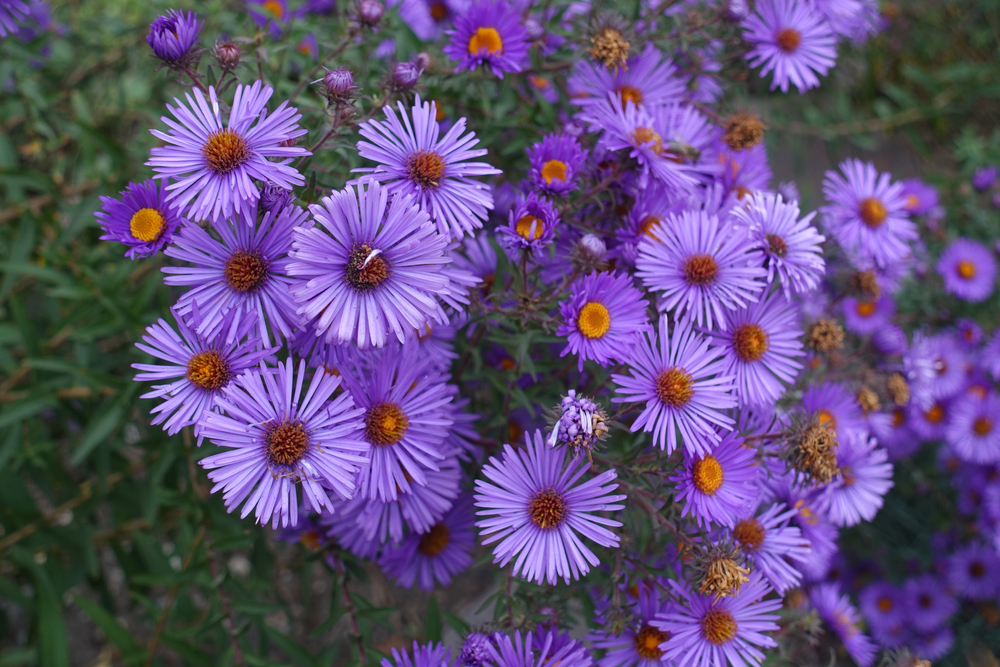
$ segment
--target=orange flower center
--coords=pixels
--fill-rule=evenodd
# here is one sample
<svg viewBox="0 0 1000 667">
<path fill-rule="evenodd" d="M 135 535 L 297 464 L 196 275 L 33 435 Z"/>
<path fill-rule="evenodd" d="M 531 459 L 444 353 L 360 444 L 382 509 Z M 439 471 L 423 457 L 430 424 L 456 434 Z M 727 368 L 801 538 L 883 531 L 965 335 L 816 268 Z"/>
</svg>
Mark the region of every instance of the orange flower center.
<svg viewBox="0 0 1000 667">
<path fill-rule="evenodd" d="M 472 55 L 478 55 L 484 49 L 490 54 L 502 54 L 503 50 L 503 42 L 497 30 L 491 27 L 479 27 L 469 40 L 468 47 L 468 52 Z"/>
<path fill-rule="evenodd" d="M 738 627 L 736 621 L 731 612 L 723 609 L 714 608 L 709 610 L 701 620 L 701 627 L 704 638 L 711 643 L 717 645 L 725 644 L 732 640 L 737 634 Z"/>
<path fill-rule="evenodd" d="M 562 496 L 552 489 L 547 489 L 534 495 L 530 501 L 528 509 L 529 517 L 535 525 L 543 530 L 550 530 L 556 528 L 564 522 L 566 513 L 566 504 Z"/>
<path fill-rule="evenodd" d="M 644 659 L 658 661 L 664 653 L 659 649 L 659 645 L 667 641 L 670 637 L 669 633 L 664 632 L 648 625 L 643 625 L 639 632 L 634 635 L 634 647 L 638 654 Z"/>
<path fill-rule="evenodd" d="M 365 435 L 370 443 L 379 446 L 389 446 L 397 444 L 409 428 L 409 420 L 397 403 L 380 403 L 368 409 L 365 415 Z"/>
<path fill-rule="evenodd" d="M 885 205 L 878 199 L 869 197 L 862 200 L 859 207 L 859 215 L 863 222 L 870 228 L 874 229 L 880 226 L 884 222 L 888 215 Z"/>
<path fill-rule="evenodd" d="M 544 232 L 544 225 L 541 219 L 532 215 L 525 215 L 518 220 L 516 224 L 515 230 L 518 235 L 527 240 L 536 240 L 540 238 Z"/>
<path fill-rule="evenodd" d="M 733 344 L 738 357 L 745 362 L 759 361 L 769 348 L 769 336 L 758 324 L 743 324 L 734 331 Z"/>
<path fill-rule="evenodd" d="M 430 5 L 430 13 L 432 18 L 437 22 L 443 21 L 448 16 L 448 10 L 446 5 L 442 2 L 435 2 Z"/>
<path fill-rule="evenodd" d="M 685 278 L 689 284 L 699 286 L 707 286 L 715 282 L 719 272 L 719 266 L 713 256 L 705 254 L 696 254 L 689 257 L 686 261 L 684 267 Z"/>
<path fill-rule="evenodd" d="M 973 424 L 973 431 L 979 436 L 987 436 L 992 430 L 994 425 L 992 420 L 986 417 L 978 417 Z"/>
<path fill-rule="evenodd" d="M 703 458 L 695 462 L 692 469 L 693 482 L 696 489 L 705 494 L 710 495 L 714 495 L 723 482 L 724 476 L 724 472 L 721 465 L 713 455 L 708 455 Z"/>
<path fill-rule="evenodd" d="M 222 130 L 218 130 L 210 134 L 202 148 L 202 154 L 209 168 L 217 174 L 224 175 L 231 172 L 249 160 L 251 156 L 250 146 L 244 137 L 235 131 L 229 128 Z"/>
<path fill-rule="evenodd" d="M 739 521 L 733 529 L 732 533 L 735 540 L 737 540 L 744 551 L 755 551 L 761 547 L 766 535 L 766 531 L 762 524 L 755 518 L 750 518 Z"/>
<path fill-rule="evenodd" d="M 976 268 L 974 264 L 967 260 L 961 260 L 957 266 L 957 273 L 964 279 L 969 280 L 976 276 Z"/>
<path fill-rule="evenodd" d="M 786 27 L 778 32 L 775 39 L 777 44 L 781 50 L 787 53 L 791 53 L 797 50 L 801 43 L 802 37 L 801 33 L 794 28 Z"/>
<path fill-rule="evenodd" d="M 308 447 L 308 436 L 302 422 L 298 420 L 287 420 L 277 424 L 268 424 L 265 439 L 268 456 L 272 463 L 287 466 L 293 465 L 305 455 Z"/>
<path fill-rule="evenodd" d="M 225 264 L 224 273 L 227 284 L 235 291 L 242 293 L 250 293 L 259 290 L 266 282 L 268 278 L 269 262 L 258 250 L 247 251 L 239 250 L 232 254 Z"/>
<path fill-rule="evenodd" d="M 818 419 L 819 425 L 825 428 L 831 429 L 836 429 L 836 419 L 831 413 L 826 410 L 820 410 L 819 412 Z"/>
<path fill-rule="evenodd" d="M 266 0 L 262 4 L 263 7 L 277 19 L 283 19 L 284 15 L 284 8 L 281 3 L 276 0 Z"/>
<path fill-rule="evenodd" d="M 616 88 L 616 90 L 621 96 L 623 106 L 630 102 L 637 106 L 643 102 L 643 93 L 637 88 L 628 84 L 624 84 Z"/>
<path fill-rule="evenodd" d="M 694 394 L 692 377 L 682 368 L 673 367 L 661 373 L 656 379 L 655 391 L 657 396 L 665 405 L 675 408 L 680 408 L 688 404 Z"/>
<path fill-rule="evenodd" d="M 581 309 L 578 317 L 577 324 L 579 330 L 584 337 L 591 339 L 597 339 L 602 337 L 606 334 L 610 327 L 610 317 L 609 312 L 603 304 L 598 302 L 588 302 Z"/>
<path fill-rule="evenodd" d="M 661 137 L 654 129 L 647 127 L 637 127 L 632 133 L 632 138 L 636 146 L 644 146 L 651 143 L 651 149 L 656 155 L 660 155 L 663 151 L 663 142 Z"/>
<path fill-rule="evenodd" d="M 150 208 L 142 208 L 135 212 L 130 221 L 130 232 L 133 237 L 144 242 L 148 242 L 156 240 L 163 233 L 166 223 L 165 218 L 158 210 Z"/>
<path fill-rule="evenodd" d="M 441 155 L 433 151 L 421 150 L 410 155 L 407 160 L 407 172 L 409 179 L 425 190 L 437 188 L 445 173 L 445 163 Z"/>
<path fill-rule="evenodd" d="M 228 383 L 231 377 L 229 364 L 219 352 L 214 350 L 208 350 L 194 355 L 187 364 L 186 377 L 193 385 L 202 389 L 213 391 L 220 389 Z"/>
<path fill-rule="evenodd" d="M 541 169 L 541 175 L 547 184 L 551 184 L 553 180 L 558 180 L 566 183 L 566 175 L 567 167 L 565 163 L 559 160 L 552 159 L 546 162 Z"/>
<path fill-rule="evenodd" d="M 934 424 L 940 423 L 944 419 L 945 415 L 944 409 L 942 408 L 940 404 L 936 404 L 923 414 L 928 422 Z"/>
<path fill-rule="evenodd" d="M 856 305 L 856 311 L 859 316 L 867 318 L 871 316 L 876 311 L 876 304 L 872 301 L 858 301 Z"/>
</svg>

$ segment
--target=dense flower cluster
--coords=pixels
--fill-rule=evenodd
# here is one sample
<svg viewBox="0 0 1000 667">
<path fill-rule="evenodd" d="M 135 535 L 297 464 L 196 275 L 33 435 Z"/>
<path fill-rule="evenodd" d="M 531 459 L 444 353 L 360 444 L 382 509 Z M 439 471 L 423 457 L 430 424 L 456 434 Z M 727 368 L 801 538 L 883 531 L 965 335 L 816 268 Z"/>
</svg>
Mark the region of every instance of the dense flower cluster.
<svg viewBox="0 0 1000 667">
<path fill-rule="evenodd" d="M 171 316 L 150 326 L 139 347 L 166 365 L 138 364 L 136 380 L 153 382 L 154 422 L 174 434 L 186 427 L 219 449 L 199 462 L 229 510 L 296 535 L 305 525 L 335 566 L 347 554 L 374 561 L 401 586 L 444 587 L 472 564 L 477 535 L 497 566 L 526 591 L 587 580 L 595 614 L 586 643 L 546 626 L 513 628 L 510 615 L 486 632 L 469 634 L 460 655 L 433 643 L 394 653 L 383 665 L 674 665 L 700 667 L 759 665 L 778 643 L 779 611 L 823 621 L 825 643 L 843 647 L 860 667 L 871 667 L 878 648 L 908 647 L 929 660 L 948 651 L 948 621 L 963 601 L 997 597 L 1000 536 L 1000 402 L 993 381 L 1000 378 L 1000 334 L 988 339 L 974 323 L 907 334 L 900 328 L 895 297 L 910 278 L 934 266 L 947 293 L 977 303 L 993 295 L 997 270 L 992 249 L 977 240 L 956 237 L 933 265 L 921 240 L 921 225 L 936 211 L 936 190 L 921 181 L 898 181 L 872 164 L 851 158 L 825 176 L 823 208 L 803 215 L 793 187 L 773 187 L 762 123 L 752 112 L 722 117 L 721 45 L 707 45 L 696 69 L 652 39 L 605 16 L 571 44 L 558 35 L 582 24 L 578 2 L 559 11 L 500 0 L 430 3 L 401 1 L 396 14 L 420 39 L 437 40 L 450 63 L 440 75 L 543 91 L 533 59 L 571 52 L 575 60 L 545 103 L 559 110 L 559 127 L 526 128 L 520 171 L 502 170 L 487 120 L 453 114 L 445 91 L 433 99 L 412 92 L 431 58 L 392 65 L 384 103 L 356 122 L 354 76 L 340 67 L 314 83 L 331 122 L 308 150 L 296 144 L 310 129 L 291 99 L 272 104 L 275 87 L 263 81 L 205 87 L 196 73 L 202 24 L 194 14 L 174 11 L 153 21 L 148 40 L 155 56 L 195 86 L 169 107 L 148 162 L 156 177 L 102 202 L 103 239 L 121 242 L 132 260 L 165 254 L 165 282 L 180 289 Z M 938 459 L 953 475 L 980 530 L 974 541 L 954 546 L 943 569 L 912 571 L 905 581 L 875 581 L 862 590 L 856 608 L 847 593 L 838 533 L 875 517 L 893 484 L 893 462 L 929 441 L 942 441 Z M 718 7 L 738 27 L 746 60 L 781 91 L 814 89 L 835 63 L 838 39 L 862 40 L 879 26 L 874 1 L 761 0 Z M 336 132 L 357 166 L 326 192 L 305 171 Z M 249 15 L 276 40 L 292 27 L 285 2 L 247 2 Z M 379 29 L 384 6 L 364 0 L 351 16 L 353 34 Z M 548 426 L 536 419 L 539 395 L 554 389 L 560 401 Z M 0 3 L 0 37 L 24 10 L 10 0 Z M 501 415 L 470 413 L 491 394 L 505 396 Z M 977 172 L 976 189 L 993 187 Z"/>
</svg>

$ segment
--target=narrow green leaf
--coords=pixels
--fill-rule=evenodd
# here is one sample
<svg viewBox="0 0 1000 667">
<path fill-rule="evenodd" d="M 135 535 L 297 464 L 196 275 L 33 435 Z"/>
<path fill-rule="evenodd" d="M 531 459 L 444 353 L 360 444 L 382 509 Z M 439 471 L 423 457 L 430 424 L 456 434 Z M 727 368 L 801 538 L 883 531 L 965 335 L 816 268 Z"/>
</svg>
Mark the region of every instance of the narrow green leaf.
<svg viewBox="0 0 1000 667">
<path fill-rule="evenodd" d="M 75 595 L 74 599 L 77 605 L 104 634 L 110 642 L 120 649 L 125 656 L 143 652 L 140 647 L 135 641 L 129 631 L 123 627 L 111 613 L 101 606 L 79 595 Z"/>
<path fill-rule="evenodd" d="M 47 594 L 42 594 L 39 599 L 37 613 L 40 656 L 40 667 L 68 667 L 70 664 L 68 638 L 65 624 L 62 615 L 62 608 L 57 599 Z"/>
<path fill-rule="evenodd" d="M 441 614 L 437 600 L 435 596 L 431 594 L 425 619 L 424 630 L 425 640 L 431 642 L 440 642 L 442 635 L 442 621 Z"/>
</svg>

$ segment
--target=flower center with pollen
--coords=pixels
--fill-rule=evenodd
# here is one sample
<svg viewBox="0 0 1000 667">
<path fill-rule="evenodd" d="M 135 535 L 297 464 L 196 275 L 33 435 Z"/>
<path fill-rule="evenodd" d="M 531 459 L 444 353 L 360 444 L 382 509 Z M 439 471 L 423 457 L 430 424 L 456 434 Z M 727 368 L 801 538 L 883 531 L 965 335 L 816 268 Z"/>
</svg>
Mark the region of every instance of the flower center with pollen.
<svg viewBox="0 0 1000 667">
<path fill-rule="evenodd" d="M 617 87 L 616 91 L 620 94 L 622 101 L 622 107 L 626 106 L 628 102 L 632 102 L 636 107 L 642 103 L 644 98 L 642 92 L 637 88 L 628 84 L 624 84 Z"/>
<path fill-rule="evenodd" d="M 745 551 L 753 552 L 760 548 L 766 536 L 766 531 L 762 524 L 755 518 L 750 518 L 739 521 L 733 529 L 732 533 L 735 540 L 739 542 L 741 548 Z"/>
<path fill-rule="evenodd" d="M 697 286 L 707 286 L 715 282 L 720 268 L 712 255 L 696 254 L 691 256 L 685 261 L 684 268 L 684 274 L 686 279 L 689 284 Z"/>
<path fill-rule="evenodd" d="M 941 422 L 944 418 L 945 414 L 943 409 L 940 404 L 934 404 L 929 410 L 924 413 L 925 418 L 929 423 L 936 424 Z"/>
<path fill-rule="evenodd" d="M 420 554 L 431 558 L 436 557 L 442 553 L 451 541 L 451 535 L 450 530 L 446 524 L 442 523 L 437 523 L 427 532 L 422 535 L 418 544 L 417 550 Z"/>
<path fill-rule="evenodd" d="M 643 659 L 659 661 L 664 652 L 659 649 L 659 645 L 670 639 L 670 635 L 653 627 L 645 624 L 634 636 L 634 646 L 636 651 Z"/>
<path fill-rule="evenodd" d="M 365 415 L 365 434 L 368 441 L 374 445 L 389 446 L 397 444 L 409 428 L 409 420 L 397 403 L 381 403 L 368 409 Z"/>
<path fill-rule="evenodd" d="M 490 54 L 503 54 L 503 42 L 498 31 L 494 28 L 490 27 L 479 27 L 469 40 L 468 47 L 469 54 L 473 55 L 477 55 L 484 49 Z"/>
<path fill-rule="evenodd" d="M 226 175 L 242 165 L 250 159 L 251 153 L 250 147 L 245 138 L 235 131 L 229 128 L 212 132 L 202 147 L 202 154 L 211 170 L 217 174 Z"/>
<path fill-rule="evenodd" d="M 656 395 L 665 405 L 675 408 L 680 408 L 688 404 L 694 394 L 692 377 L 683 369 L 678 367 L 673 367 L 657 375 L 655 386 Z"/>
<path fill-rule="evenodd" d="M 590 339 L 595 339 L 603 337 L 609 329 L 610 325 L 610 317 L 609 312 L 603 304 L 598 302 L 588 302 L 581 308 L 577 322 L 578 328 L 582 335 Z"/>
<path fill-rule="evenodd" d="M 802 36 L 800 32 L 794 28 L 786 27 L 779 31 L 774 39 L 781 50 L 787 53 L 791 53 L 797 50 L 801 44 Z"/>
<path fill-rule="evenodd" d="M 958 262 L 957 269 L 958 274 L 964 279 L 969 280 L 976 276 L 976 268 L 974 264 L 966 260 Z"/>
<path fill-rule="evenodd" d="M 891 598 L 883 596 L 878 599 L 877 604 L 879 610 L 885 613 L 892 611 L 894 604 Z"/>
<path fill-rule="evenodd" d="M 421 150 L 410 155 L 407 161 L 407 171 L 409 179 L 425 190 L 434 189 L 438 187 L 445 172 L 445 163 L 441 155 L 433 151 Z"/>
<path fill-rule="evenodd" d="M 738 357 L 745 362 L 759 361 L 769 348 L 769 336 L 758 324 L 743 324 L 735 330 L 733 338 L 733 346 Z"/>
<path fill-rule="evenodd" d="M 347 282 L 358 291 L 366 292 L 378 287 L 388 276 L 388 265 L 379 253 L 366 244 L 363 244 L 354 248 L 348 260 L 345 270 Z"/>
<path fill-rule="evenodd" d="M 258 250 L 246 251 L 240 250 L 233 253 L 227 261 L 224 268 L 224 273 L 227 284 L 235 291 L 242 293 L 256 292 L 266 283 L 268 276 L 269 262 Z"/>
<path fill-rule="evenodd" d="M 701 627 L 704 638 L 711 643 L 717 645 L 722 645 L 730 641 L 736 637 L 738 627 L 736 621 L 731 612 L 723 609 L 715 608 L 711 608 L 701 620 Z"/>
<path fill-rule="evenodd" d="M 766 238 L 768 245 L 768 249 L 771 254 L 783 259 L 787 254 L 788 247 L 786 241 L 781 237 L 775 234 L 767 234 Z"/>
<path fill-rule="evenodd" d="M 192 384 L 199 388 L 212 391 L 220 389 L 228 383 L 231 377 L 229 365 L 225 358 L 216 350 L 208 350 L 194 355 L 187 364 L 186 377 Z"/>
<path fill-rule="evenodd" d="M 527 240 L 536 240 L 540 238 L 544 232 L 544 222 L 539 218 L 532 215 L 525 215 L 516 222 L 515 230 L 518 235 Z"/>
<path fill-rule="evenodd" d="M 724 472 L 721 465 L 713 455 L 708 455 L 703 458 L 695 462 L 692 468 L 692 477 L 694 485 L 699 491 L 707 495 L 714 495 L 723 482 L 724 476 Z"/>
<path fill-rule="evenodd" d="M 435 2 L 430 5 L 430 12 L 431 16 L 436 22 L 440 22 L 447 18 L 448 12 L 447 6 L 442 2 Z"/>
<path fill-rule="evenodd" d="M 876 309 L 876 304 L 872 301 L 858 301 L 855 308 L 858 315 L 866 318 L 872 316 Z"/>
<path fill-rule="evenodd" d="M 274 463 L 286 466 L 292 466 L 303 457 L 308 447 L 308 436 L 302 422 L 298 420 L 287 420 L 277 424 L 268 424 L 265 439 L 269 459 Z"/>
<path fill-rule="evenodd" d="M 567 167 L 565 163 L 559 160 L 553 159 L 547 161 L 542 168 L 540 174 L 547 184 L 551 184 L 553 180 L 558 180 L 566 183 L 566 175 Z"/>
<path fill-rule="evenodd" d="M 566 504 L 562 496 L 552 489 L 547 489 L 535 494 L 531 499 L 528 508 L 529 517 L 536 526 L 543 530 L 550 530 L 556 528 L 564 522 L 566 513 Z"/>
<path fill-rule="evenodd" d="M 869 197 L 862 200 L 859 207 L 859 215 L 863 222 L 870 228 L 874 229 L 880 226 L 886 220 L 888 213 L 884 204 L 878 199 Z"/>
<path fill-rule="evenodd" d="M 133 237 L 144 242 L 148 242 L 156 240 L 162 233 L 166 224 L 165 219 L 161 213 L 155 209 L 149 208 L 142 208 L 134 213 L 130 221 L 130 232 Z"/>
<path fill-rule="evenodd" d="M 993 421 L 986 417 L 978 417 L 973 424 L 973 430 L 976 435 L 981 436 L 986 436 L 993 430 Z"/>
<path fill-rule="evenodd" d="M 265 0 L 262 4 L 265 9 L 277 19 L 284 19 L 284 8 L 278 0 Z"/>
<path fill-rule="evenodd" d="M 656 155 L 660 155 L 663 151 L 663 142 L 662 138 L 656 131 L 649 127 L 637 127 L 632 133 L 632 138 L 637 146 L 643 146 L 652 143 L 651 149 Z"/>
</svg>

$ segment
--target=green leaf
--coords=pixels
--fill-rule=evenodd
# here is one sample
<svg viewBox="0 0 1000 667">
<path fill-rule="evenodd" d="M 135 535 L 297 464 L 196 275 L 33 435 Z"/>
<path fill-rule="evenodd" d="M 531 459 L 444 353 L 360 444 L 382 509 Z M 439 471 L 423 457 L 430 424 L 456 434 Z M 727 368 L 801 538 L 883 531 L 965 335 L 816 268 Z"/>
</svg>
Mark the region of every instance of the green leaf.
<svg viewBox="0 0 1000 667">
<path fill-rule="evenodd" d="M 280 649 L 287 656 L 297 664 L 306 667 L 319 667 L 319 663 L 312 657 L 308 651 L 294 642 L 294 640 L 272 628 L 266 628 L 266 634 Z"/>
<path fill-rule="evenodd" d="M 441 614 L 437 600 L 435 596 L 431 594 L 429 601 L 424 624 L 424 630 L 425 640 L 429 642 L 440 642 L 442 635 L 442 621 Z"/>
<path fill-rule="evenodd" d="M 68 640 L 66 628 L 62 615 L 62 608 L 57 599 L 48 594 L 40 594 L 37 611 L 40 659 L 40 667 L 68 667 L 70 663 Z"/>
<path fill-rule="evenodd" d="M 123 406 L 116 403 L 105 412 L 91 421 L 84 435 L 73 454 L 72 463 L 77 465 L 90 454 L 97 445 L 106 440 L 109 435 L 118 427 L 123 418 L 125 411 Z"/>
<path fill-rule="evenodd" d="M 79 595 L 75 595 L 74 599 L 77 605 L 104 634 L 110 642 L 121 650 L 127 661 L 132 657 L 142 654 L 143 650 L 134 640 L 131 633 L 120 624 L 114 616 L 103 607 Z"/>
</svg>

